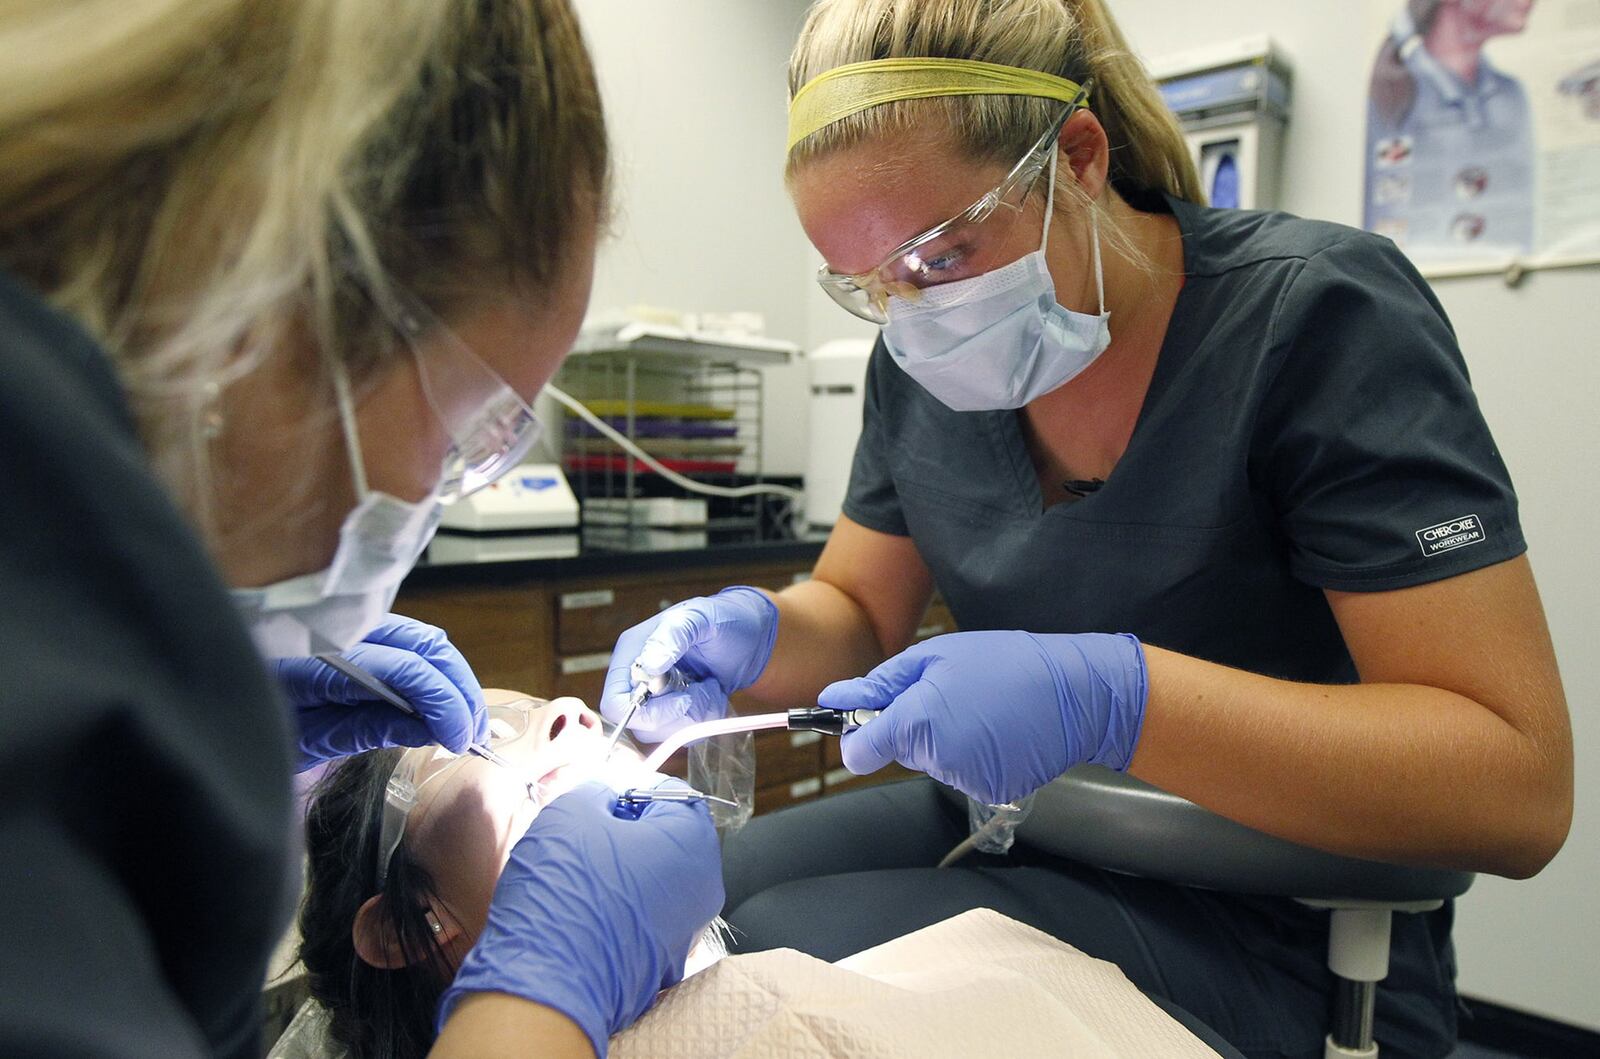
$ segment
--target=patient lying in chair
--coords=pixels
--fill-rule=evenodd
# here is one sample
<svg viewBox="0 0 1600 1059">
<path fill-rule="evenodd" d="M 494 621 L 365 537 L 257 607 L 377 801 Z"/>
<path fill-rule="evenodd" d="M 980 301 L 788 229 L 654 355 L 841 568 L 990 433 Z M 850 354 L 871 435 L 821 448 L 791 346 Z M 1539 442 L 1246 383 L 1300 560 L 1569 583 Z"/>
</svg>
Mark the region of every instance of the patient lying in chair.
<svg viewBox="0 0 1600 1059">
<path fill-rule="evenodd" d="M 318 784 L 307 810 L 308 885 L 299 920 L 301 952 L 312 996 L 274 1056 L 423 1056 L 433 1042 L 433 1020 L 439 999 L 487 919 L 489 900 L 512 847 L 542 805 L 583 780 L 599 778 L 619 788 L 650 783 L 634 752 L 624 749 L 607 762 L 599 719 L 576 699 L 540 700 L 490 691 L 494 747 L 536 779 L 532 794 L 519 776 L 475 757 L 457 757 L 437 748 L 374 751 L 342 761 Z M 831 965 L 786 949 L 718 960 L 723 951 L 713 925 L 689 958 L 688 977 L 632 1028 L 612 1041 L 612 1056 L 782 1054 L 811 1057 L 1039 1054 L 1208 1056 L 1213 1054 L 1138 992 L 1116 968 L 993 912 L 980 909 Z"/>
</svg>

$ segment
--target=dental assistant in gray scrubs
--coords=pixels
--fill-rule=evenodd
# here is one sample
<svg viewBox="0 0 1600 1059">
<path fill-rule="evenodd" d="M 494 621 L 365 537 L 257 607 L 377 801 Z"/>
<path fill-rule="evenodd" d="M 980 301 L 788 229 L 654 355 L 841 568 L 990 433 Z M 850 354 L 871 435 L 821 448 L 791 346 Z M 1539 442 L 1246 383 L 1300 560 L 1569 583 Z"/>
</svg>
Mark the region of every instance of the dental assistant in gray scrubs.
<svg viewBox="0 0 1600 1059">
<path fill-rule="evenodd" d="M 633 725 L 644 739 L 722 710 L 736 689 L 770 704 L 882 710 L 842 743 L 845 764 L 864 774 L 895 760 L 990 804 L 1018 798 L 1085 761 L 1117 768 L 1270 835 L 1345 855 L 1529 877 L 1562 847 L 1571 818 L 1572 766 L 1569 718 L 1506 471 L 1476 403 L 1452 329 L 1428 287 L 1388 239 L 1284 214 L 1207 209 L 1181 135 L 1099 0 L 822 0 L 811 9 L 792 58 L 788 182 L 801 222 L 825 263 L 818 280 L 846 310 L 883 326 L 868 372 L 864 421 L 844 510 L 809 581 L 774 594 L 743 587 L 679 604 L 620 638 L 602 710 L 619 717 L 635 659 L 654 674 L 676 663 L 694 682 L 649 702 Z M 729 917 L 746 948 L 791 945 L 832 958 L 977 905 L 993 907 L 1118 963 L 1142 989 L 1188 1009 L 1248 1055 L 1320 1055 L 1328 1000 L 1327 915 L 1280 900 L 1184 889 L 1018 852 L 1007 862 L 939 872 L 931 866 L 965 831 L 925 780 L 826 799 L 754 821 L 725 851 Z M 1449 906 L 1396 923 L 1392 970 L 1377 1007 L 1377 1040 L 1403 1055 L 1447 1055 L 1456 1032 Z M 936 587 L 964 630 L 907 647 Z"/>
</svg>

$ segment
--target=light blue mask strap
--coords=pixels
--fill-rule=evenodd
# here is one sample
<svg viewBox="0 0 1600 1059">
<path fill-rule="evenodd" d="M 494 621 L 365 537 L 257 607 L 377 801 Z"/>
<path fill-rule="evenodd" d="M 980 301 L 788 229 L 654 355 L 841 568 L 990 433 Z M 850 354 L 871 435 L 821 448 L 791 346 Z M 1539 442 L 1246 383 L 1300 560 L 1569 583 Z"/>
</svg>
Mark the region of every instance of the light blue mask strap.
<svg viewBox="0 0 1600 1059">
<path fill-rule="evenodd" d="M 1100 317 L 1106 315 L 1103 282 L 1103 275 L 1097 209 L 1092 202 L 1089 207 L 1091 226 L 1092 255 Z M 1047 193 L 1046 216 L 1040 250 L 1041 254 L 1047 249 L 1050 224 L 1053 214 L 1053 201 L 1057 170 L 1059 147 L 1051 156 L 1049 170 L 1049 184 Z"/>
<path fill-rule="evenodd" d="M 364 468 L 364 458 L 359 438 L 353 400 L 347 375 L 344 366 L 336 360 L 330 358 L 329 362 L 335 394 L 358 502 L 364 501 L 370 492 Z"/>
</svg>

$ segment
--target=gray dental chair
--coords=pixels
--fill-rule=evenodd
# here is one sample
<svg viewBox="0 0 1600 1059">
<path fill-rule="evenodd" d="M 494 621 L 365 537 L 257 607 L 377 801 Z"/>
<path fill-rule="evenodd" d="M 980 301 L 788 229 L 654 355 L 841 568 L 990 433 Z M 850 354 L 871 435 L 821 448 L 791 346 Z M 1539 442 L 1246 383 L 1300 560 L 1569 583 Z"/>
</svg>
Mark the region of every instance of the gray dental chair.
<svg viewBox="0 0 1600 1059">
<path fill-rule="evenodd" d="M 1328 964 L 1339 981 L 1332 1024 L 1325 1046 L 1325 1059 L 1376 1059 L 1373 1019 L 1377 983 L 1388 974 L 1391 915 L 1430 911 L 1469 889 L 1474 876 L 1467 872 L 1397 866 L 1326 853 L 1263 834 L 1126 775 L 1092 765 L 1074 769 L 1038 791 L 1030 814 L 1016 832 L 1018 839 L 1041 851 L 1101 868 L 1178 884 L 1242 893 L 1288 897 L 1331 912 Z M 945 787 L 945 793 L 956 800 L 963 797 Z"/>
</svg>

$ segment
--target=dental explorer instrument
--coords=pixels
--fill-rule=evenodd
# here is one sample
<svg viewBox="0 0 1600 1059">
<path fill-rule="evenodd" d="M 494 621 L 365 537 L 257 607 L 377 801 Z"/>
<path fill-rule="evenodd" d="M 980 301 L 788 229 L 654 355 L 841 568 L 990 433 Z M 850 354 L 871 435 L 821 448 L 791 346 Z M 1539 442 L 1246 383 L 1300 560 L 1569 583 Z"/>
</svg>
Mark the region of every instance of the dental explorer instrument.
<svg viewBox="0 0 1600 1059">
<path fill-rule="evenodd" d="M 636 660 L 630 667 L 630 675 L 633 685 L 627 708 L 607 744 L 605 756 L 609 758 L 637 710 L 653 696 L 664 693 L 680 691 L 688 686 L 688 680 L 675 665 L 664 674 L 653 676 L 647 675 Z"/>
<path fill-rule="evenodd" d="M 630 805 L 638 805 L 657 801 L 685 803 L 695 801 L 715 802 L 736 809 L 740 808 L 737 803 L 731 800 L 707 794 L 690 788 L 669 787 L 667 788 L 630 788 L 623 791 L 618 797 L 619 804 Z"/>
<path fill-rule="evenodd" d="M 360 666 L 338 654 L 325 653 L 314 656 L 320 661 L 328 665 L 366 690 L 410 716 L 420 718 L 420 714 L 413 706 L 386 683 Z M 520 772 L 517 766 L 489 747 L 480 743 L 471 743 L 466 751 L 506 769 Z"/>
</svg>

